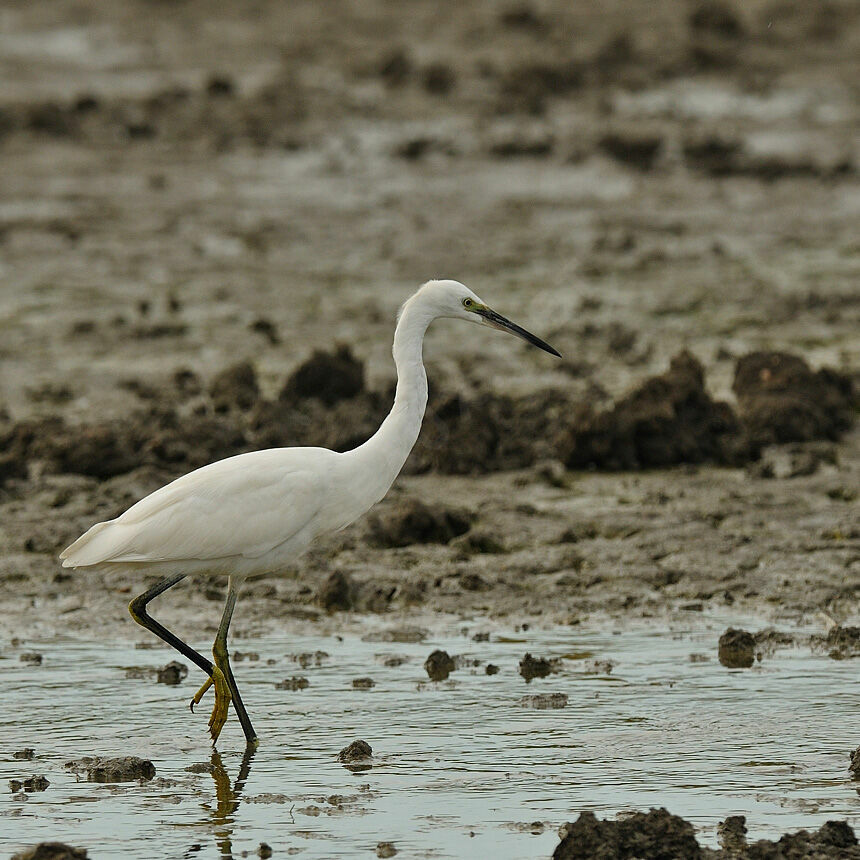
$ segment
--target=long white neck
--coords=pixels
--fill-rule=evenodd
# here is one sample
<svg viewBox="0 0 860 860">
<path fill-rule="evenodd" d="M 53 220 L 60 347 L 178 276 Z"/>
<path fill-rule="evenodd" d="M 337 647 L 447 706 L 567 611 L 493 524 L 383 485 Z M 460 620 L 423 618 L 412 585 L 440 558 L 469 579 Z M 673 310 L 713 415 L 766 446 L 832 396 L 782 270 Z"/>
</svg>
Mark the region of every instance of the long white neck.
<svg viewBox="0 0 860 860">
<path fill-rule="evenodd" d="M 397 371 L 397 385 L 393 407 L 375 434 L 360 447 L 349 453 L 360 461 L 366 470 L 374 495 L 383 496 L 399 473 L 418 437 L 427 402 L 428 388 L 422 353 L 424 336 L 435 315 L 414 297 L 405 304 L 396 327 L 393 346 L 393 355 Z"/>
</svg>

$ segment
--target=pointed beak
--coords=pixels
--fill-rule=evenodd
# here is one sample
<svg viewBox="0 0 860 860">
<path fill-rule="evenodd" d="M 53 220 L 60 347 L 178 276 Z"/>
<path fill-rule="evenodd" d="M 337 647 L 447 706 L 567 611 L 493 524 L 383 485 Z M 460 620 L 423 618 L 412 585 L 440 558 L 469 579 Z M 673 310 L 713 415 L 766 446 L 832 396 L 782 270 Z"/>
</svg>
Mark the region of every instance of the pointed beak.
<svg viewBox="0 0 860 860">
<path fill-rule="evenodd" d="M 477 309 L 475 312 L 482 317 L 485 323 L 494 328 L 512 333 L 531 344 L 557 357 L 562 357 L 558 351 L 541 339 L 504 317 L 492 310 L 486 307 Z"/>
</svg>

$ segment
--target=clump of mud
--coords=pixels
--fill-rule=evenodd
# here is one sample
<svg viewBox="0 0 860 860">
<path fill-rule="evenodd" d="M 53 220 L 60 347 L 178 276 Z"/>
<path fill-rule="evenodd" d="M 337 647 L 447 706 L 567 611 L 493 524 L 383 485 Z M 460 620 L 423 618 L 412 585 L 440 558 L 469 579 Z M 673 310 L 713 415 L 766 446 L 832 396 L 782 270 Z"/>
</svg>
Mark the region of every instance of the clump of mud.
<svg viewBox="0 0 860 860">
<path fill-rule="evenodd" d="M 608 860 L 664 860 L 668 858 L 698 858 L 702 856 L 692 824 L 662 809 L 651 809 L 648 813 L 636 812 L 615 821 L 598 820 L 592 812 L 583 812 L 576 821 L 563 826 L 563 836 L 553 855 L 553 860 L 582 860 L 599 857 Z"/>
<path fill-rule="evenodd" d="M 563 693 L 554 693 L 550 694 L 538 694 L 522 697 L 519 701 L 519 706 L 542 710 L 547 709 L 560 709 L 566 707 L 568 700 L 568 696 Z"/>
<path fill-rule="evenodd" d="M 256 372 L 252 364 L 247 361 L 243 361 L 222 370 L 213 380 L 209 388 L 209 392 L 215 412 L 226 412 L 234 408 L 241 410 L 250 409 L 256 402 L 260 395 Z"/>
<path fill-rule="evenodd" d="M 43 842 L 12 856 L 11 860 L 87 860 L 88 854 L 86 849 L 79 849 L 60 842 Z"/>
<path fill-rule="evenodd" d="M 525 680 L 528 683 L 535 678 L 543 678 L 549 676 L 551 673 L 560 671 L 561 660 L 557 659 L 549 659 L 541 657 L 534 657 L 530 653 L 526 653 L 519 663 L 519 673 Z"/>
<path fill-rule="evenodd" d="M 316 398 L 329 407 L 342 400 L 353 398 L 364 391 L 364 364 L 353 355 L 349 346 L 340 345 L 332 352 L 318 350 L 289 377 L 279 395 L 279 399 L 288 401 L 298 399 Z"/>
<path fill-rule="evenodd" d="M 471 516 L 464 511 L 437 504 L 428 504 L 416 498 L 409 498 L 374 513 L 368 519 L 368 528 L 371 542 L 380 547 L 401 547 L 416 543 L 448 543 L 454 538 L 467 532 L 471 524 Z"/>
<path fill-rule="evenodd" d="M 437 649 L 432 652 L 425 661 L 424 666 L 429 678 L 433 681 L 441 681 L 447 679 L 450 674 L 457 668 L 454 659 L 444 650 Z"/>
<path fill-rule="evenodd" d="M 745 815 L 736 815 L 734 816 L 729 816 L 722 822 L 718 826 L 718 835 L 720 844 L 723 849 L 728 852 L 738 853 L 746 847 L 746 836 L 747 832 Z"/>
<path fill-rule="evenodd" d="M 836 438 L 852 425 L 854 397 L 850 378 L 828 369 L 813 373 L 801 358 L 784 353 L 752 353 L 738 361 L 734 385 L 740 406 L 740 418 L 728 404 L 713 400 L 705 388 L 703 366 L 687 351 L 674 356 L 667 372 L 650 378 L 608 410 L 596 411 L 575 401 L 570 391 L 554 388 L 519 397 L 485 391 L 473 398 L 442 392 L 432 398 L 420 437 L 404 468 L 411 473 L 473 474 L 556 462 L 561 472 L 551 482 L 564 484 L 563 468 L 636 469 L 705 462 L 736 466 L 758 456 L 762 444 Z M 103 481 L 147 464 L 177 475 L 219 459 L 254 449 L 295 445 L 319 445 L 346 452 L 370 438 L 391 407 L 392 391 L 376 392 L 365 389 L 363 364 L 344 346 L 332 352 L 318 351 L 288 378 L 277 401 L 262 399 L 253 366 L 246 362 L 226 368 L 210 383 L 208 403 L 188 413 L 181 401 L 189 395 L 183 388 L 171 389 L 133 416 L 72 427 L 58 416 L 26 420 L 0 426 L 0 481 L 25 479 L 35 463 L 43 471 L 86 475 Z M 429 530 L 430 537 L 379 539 L 391 546 L 425 540 L 448 540 L 447 531 L 467 527 L 428 522 L 427 512 L 415 510 L 411 526 L 406 515 L 403 527 Z"/>
<path fill-rule="evenodd" d="M 824 636 L 814 636 L 811 640 L 812 647 L 817 650 L 825 651 L 830 658 L 838 660 L 847 659 L 860 656 L 860 627 L 835 626 Z"/>
<path fill-rule="evenodd" d="M 156 675 L 158 683 L 169 685 L 178 685 L 188 674 L 188 670 L 187 666 L 177 661 L 172 661 L 158 669 Z"/>
<path fill-rule="evenodd" d="M 368 743 L 359 739 L 354 741 L 338 753 L 338 761 L 344 765 L 347 769 L 357 772 L 367 770 L 372 767 L 372 748 Z"/>
<path fill-rule="evenodd" d="M 853 424 L 854 395 L 850 377 L 826 368 L 813 372 L 801 357 L 781 352 L 755 352 L 742 357 L 737 363 L 733 387 L 738 399 L 740 414 L 754 442 L 758 445 L 824 439 L 835 440 Z"/>
<path fill-rule="evenodd" d="M 404 468 L 409 473 L 475 474 L 551 463 L 558 467 L 544 478 L 556 485 L 564 485 L 564 468 L 636 469 L 705 462 L 734 466 L 758 457 L 761 446 L 774 442 L 835 439 L 852 425 L 854 396 L 850 378 L 828 369 L 813 373 L 801 358 L 783 353 L 754 353 L 739 360 L 734 385 L 740 405 L 740 418 L 728 404 L 713 400 L 705 389 L 703 367 L 690 353 L 683 352 L 674 357 L 667 372 L 648 379 L 608 410 L 599 411 L 577 402 L 569 390 L 554 388 L 519 397 L 485 391 L 472 398 L 441 391 L 431 399 L 421 434 Z M 149 399 L 145 408 L 131 417 L 75 426 L 56 415 L 0 425 L 0 481 L 26 479 L 33 466 L 44 472 L 80 474 L 103 480 L 148 464 L 175 476 L 224 457 L 259 448 L 315 444 L 343 452 L 365 442 L 377 429 L 392 405 L 393 392 L 366 390 L 363 365 L 346 346 L 331 352 L 318 351 L 288 378 L 277 401 L 262 399 L 253 366 L 245 362 L 227 368 L 214 378 L 202 403 L 189 414 L 181 402 L 190 393 L 180 385 Z M 428 524 L 431 536 L 415 540 L 447 540 L 448 521 L 437 538 L 437 524 Z M 388 545 L 403 545 L 414 540 L 405 536 Z M 427 521 L 426 511 L 414 511 L 414 517 Z"/>
<path fill-rule="evenodd" d="M 855 780 L 860 780 L 860 745 L 852 752 L 849 765 L 849 770 L 852 774 Z"/>
<path fill-rule="evenodd" d="M 275 683 L 275 688 L 280 690 L 297 691 L 305 689 L 309 686 L 309 682 L 307 678 L 302 676 L 292 676 L 291 678 Z"/>
<path fill-rule="evenodd" d="M 555 458 L 555 439 L 567 426 L 576 406 L 571 393 L 562 389 L 548 389 L 525 396 L 517 397 L 485 391 L 471 399 L 457 394 L 439 393 L 431 400 L 421 433 L 406 465 L 407 472 L 420 473 L 432 471 L 448 474 L 476 474 L 502 470 L 525 468 L 548 458 Z"/>
<path fill-rule="evenodd" d="M 727 668 L 749 668 L 755 663 L 756 638 L 747 631 L 730 628 L 721 635 L 718 645 L 718 658 L 720 663 Z"/>
<path fill-rule="evenodd" d="M 26 793 L 41 792 L 46 790 L 50 784 L 49 780 L 43 775 L 35 775 L 21 779 L 13 779 L 9 781 L 9 785 L 12 792 L 15 793 L 22 791 Z"/>
<path fill-rule="evenodd" d="M 668 372 L 649 379 L 607 411 L 581 414 L 569 430 L 561 445 L 562 458 L 569 469 L 593 466 L 613 470 L 660 467 L 683 463 L 715 462 L 720 464 L 737 465 L 749 459 L 753 452 L 743 427 L 729 405 L 712 399 L 705 389 L 703 367 L 691 354 L 685 351 L 672 358 Z"/>
<path fill-rule="evenodd" d="M 692 824 L 662 808 L 621 816 L 616 821 L 599 820 L 592 812 L 583 812 L 576 821 L 562 826 L 560 830 L 561 841 L 553 853 L 553 860 L 584 860 L 597 857 L 608 860 L 667 860 L 674 857 L 689 860 L 757 860 L 768 858 L 814 858 L 818 860 L 847 860 L 860 857 L 860 848 L 852 828 L 844 821 L 828 821 L 816 832 L 801 830 L 793 834 L 785 834 L 778 841 L 761 840 L 748 844 L 745 837 L 746 830 L 744 816 L 733 816 L 719 826 L 723 850 L 713 850 L 699 846 Z"/>
<path fill-rule="evenodd" d="M 355 603 L 356 585 L 348 574 L 341 571 L 333 571 L 320 586 L 317 596 L 318 603 L 329 612 L 340 611 L 347 611 L 353 608 Z"/>
<path fill-rule="evenodd" d="M 86 780 L 90 782 L 109 783 L 150 780 L 155 776 L 156 770 L 154 765 L 151 761 L 134 756 L 111 758 L 95 757 L 87 756 L 66 763 L 65 767 L 75 773 L 85 775 Z"/>
</svg>

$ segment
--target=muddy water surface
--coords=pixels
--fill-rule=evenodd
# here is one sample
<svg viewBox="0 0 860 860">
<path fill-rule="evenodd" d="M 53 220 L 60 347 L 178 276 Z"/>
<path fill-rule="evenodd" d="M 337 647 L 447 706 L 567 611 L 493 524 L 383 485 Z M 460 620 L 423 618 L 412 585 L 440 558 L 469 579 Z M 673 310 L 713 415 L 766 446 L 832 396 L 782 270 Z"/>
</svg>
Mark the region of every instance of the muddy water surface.
<svg viewBox="0 0 860 860">
<path fill-rule="evenodd" d="M 263 841 L 279 856 L 372 856 L 379 841 L 392 842 L 404 856 L 521 858 L 549 855 L 558 841 L 557 826 L 590 808 L 600 816 L 663 805 L 696 824 L 701 843 L 716 846 L 716 824 L 728 814 L 746 814 L 752 840 L 838 818 L 860 825 L 860 799 L 846 769 L 858 697 L 854 661 L 836 661 L 801 648 L 781 650 L 749 670 L 729 671 L 716 661 L 716 640 L 728 619 L 697 620 L 697 630 L 508 630 L 478 621 L 437 630 L 421 643 L 380 641 L 378 620 L 365 636 L 309 636 L 234 642 L 233 651 L 260 654 L 236 663 L 236 673 L 262 741 L 256 755 L 244 758 L 241 731 L 231 719 L 214 755 L 206 742 L 205 714 L 189 715 L 186 705 L 198 680 L 193 671 L 179 688 L 129 676 L 129 667 L 159 667 L 171 659 L 165 649 L 137 650 L 127 642 L 54 639 L 4 647 L 4 712 L 16 715 L 1 751 L 0 850 L 5 854 L 41 840 L 58 839 L 89 849 L 92 857 L 153 857 L 214 857 L 254 855 Z M 77 781 L 64 762 L 92 755 L 139 755 L 155 762 L 157 776 L 149 782 L 106 785 Z M 358 737 L 373 746 L 373 767 L 355 774 L 338 762 L 337 752 Z M 435 647 L 462 658 L 446 682 L 429 682 L 422 662 Z M 517 670 L 524 652 L 561 659 L 558 672 L 526 683 Z M 46 791 L 13 795 L 7 781 L 36 774 L 49 778 Z M 565 693 L 566 707 L 538 709 L 525 704 L 524 696 Z M 292 676 L 308 678 L 308 687 L 291 692 L 274 686 Z M 42 653 L 41 666 L 19 660 L 22 651 Z M 15 760 L 13 753 L 28 746 L 36 751 L 32 761 Z M 375 682 L 370 689 L 354 689 L 353 679 L 369 677 Z M 470 638 L 492 629 L 488 642 Z M 499 673 L 487 675 L 486 663 L 498 665 Z"/>
</svg>

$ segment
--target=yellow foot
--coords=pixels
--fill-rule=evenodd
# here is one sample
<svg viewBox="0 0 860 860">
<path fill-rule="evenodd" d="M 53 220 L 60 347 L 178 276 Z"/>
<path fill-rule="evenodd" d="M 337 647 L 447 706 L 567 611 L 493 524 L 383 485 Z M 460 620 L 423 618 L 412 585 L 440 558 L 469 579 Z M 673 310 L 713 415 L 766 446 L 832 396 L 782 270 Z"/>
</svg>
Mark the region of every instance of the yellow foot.
<svg viewBox="0 0 860 860">
<path fill-rule="evenodd" d="M 193 697 L 190 703 L 190 709 L 193 714 L 195 705 L 199 704 L 205 694 L 214 683 L 214 679 L 211 675 Z"/>
<path fill-rule="evenodd" d="M 210 680 L 214 686 L 215 702 L 209 722 L 209 728 L 214 746 L 227 719 L 229 706 L 232 698 L 226 679 L 220 668 L 216 664 L 213 668 L 213 672 Z"/>
</svg>

